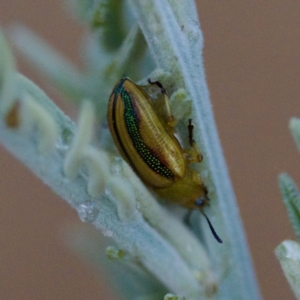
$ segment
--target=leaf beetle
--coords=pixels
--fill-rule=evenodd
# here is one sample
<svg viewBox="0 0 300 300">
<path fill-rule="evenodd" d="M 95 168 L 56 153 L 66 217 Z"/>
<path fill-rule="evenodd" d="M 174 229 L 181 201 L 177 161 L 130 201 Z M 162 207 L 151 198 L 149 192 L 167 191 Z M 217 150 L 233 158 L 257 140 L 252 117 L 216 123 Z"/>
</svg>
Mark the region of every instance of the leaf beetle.
<svg viewBox="0 0 300 300">
<path fill-rule="evenodd" d="M 207 216 L 203 211 L 204 207 L 209 204 L 208 192 L 199 174 L 188 166 L 192 162 L 201 162 L 203 158 L 193 138 L 193 127 L 192 120 L 189 118 L 188 130 L 190 149 L 183 150 L 179 142 L 174 135 L 175 131 L 174 127 L 176 122 L 175 118 L 172 116 L 169 104 L 169 99 L 165 89 L 159 81 L 154 81 L 148 80 L 150 85 L 158 87 L 161 95 L 155 101 L 148 94 L 143 86 L 139 86 L 134 83 L 128 78 L 122 78 L 115 86 L 109 98 L 108 111 L 107 115 L 109 128 L 115 143 L 121 155 L 129 164 L 146 185 L 150 187 L 160 196 L 165 199 L 179 204 L 191 209 L 199 209 L 205 217 L 216 240 L 220 243 L 223 243 L 217 234 Z"/>
</svg>

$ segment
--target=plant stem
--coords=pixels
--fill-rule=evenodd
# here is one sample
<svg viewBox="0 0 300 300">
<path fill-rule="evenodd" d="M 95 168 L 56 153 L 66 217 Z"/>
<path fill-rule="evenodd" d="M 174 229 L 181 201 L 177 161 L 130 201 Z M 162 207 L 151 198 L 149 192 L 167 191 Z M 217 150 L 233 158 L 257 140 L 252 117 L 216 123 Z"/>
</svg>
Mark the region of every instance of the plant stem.
<svg viewBox="0 0 300 300">
<path fill-rule="evenodd" d="M 208 89 L 205 78 L 202 55 L 203 43 L 203 38 L 196 15 L 188 13 L 189 9 L 181 9 L 186 6 L 180 1 L 155 0 L 151 1 L 141 0 L 130 0 L 137 19 L 159 68 L 172 74 L 172 79 L 176 84 L 176 88 L 184 88 L 194 103 L 192 110 L 193 121 L 196 125 L 195 135 L 197 142 L 200 141 L 200 148 L 205 158 L 201 168 L 208 171 L 208 175 L 205 181 L 210 191 L 209 195 L 212 200 L 212 206 L 209 212 L 218 231 L 224 241 L 224 245 L 217 245 L 213 239 L 205 234 L 205 239 L 214 269 L 219 271 L 223 270 L 225 276 L 221 276 L 217 299 L 260 299 L 260 294 L 256 282 L 249 252 L 241 220 L 239 216 L 236 202 L 219 139 L 210 103 Z"/>
</svg>

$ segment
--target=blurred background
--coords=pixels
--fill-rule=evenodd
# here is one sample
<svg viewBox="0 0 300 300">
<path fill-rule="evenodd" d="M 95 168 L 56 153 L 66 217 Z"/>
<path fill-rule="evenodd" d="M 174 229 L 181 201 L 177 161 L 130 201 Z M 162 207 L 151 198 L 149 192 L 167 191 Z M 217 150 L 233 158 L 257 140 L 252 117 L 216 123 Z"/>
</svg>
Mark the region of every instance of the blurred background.
<svg viewBox="0 0 300 300">
<path fill-rule="evenodd" d="M 277 177 L 280 172 L 287 171 L 298 183 L 300 178 L 300 157 L 288 129 L 289 118 L 300 114 L 300 49 L 300 1 L 239 1 L 235 0 L 217 1 L 198 1 L 198 9 L 205 40 L 204 58 L 205 68 L 216 120 L 227 163 L 237 197 L 258 279 L 264 299 L 294 299 L 274 254 L 274 248 L 285 239 L 295 239 L 278 188 Z M 106 299 L 113 300 L 117 298 L 106 287 L 105 274 L 98 274 L 95 269 L 69 250 L 64 241 L 64 229 L 71 224 L 82 223 L 75 212 L 0 146 L 0 299 L 66 299 Z M 24 24 L 42 36 L 75 63 L 79 61 L 78 49 L 84 29 L 67 12 L 62 0 L 50 0 L 27 1 L 23 0 L 0 0 L 0 25 L 6 29 L 15 22 Z M 51 98 L 61 104 L 61 96 L 38 74 L 18 59 L 18 69 L 44 89 Z M 60 105 L 63 109 L 67 107 L 66 103 Z"/>
</svg>

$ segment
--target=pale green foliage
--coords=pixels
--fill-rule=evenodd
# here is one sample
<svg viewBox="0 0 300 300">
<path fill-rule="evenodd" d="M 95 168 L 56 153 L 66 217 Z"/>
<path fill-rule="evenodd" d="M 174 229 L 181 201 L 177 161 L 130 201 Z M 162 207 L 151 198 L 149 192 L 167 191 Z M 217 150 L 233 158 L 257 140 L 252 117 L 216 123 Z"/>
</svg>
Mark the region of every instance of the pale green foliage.
<svg viewBox="0 0 300 300">
<path fill-rule="evenodd" d="M 77 238 L 71 244 L 88 259 L 97 265 L 106 265 L 107 273 L 111 273 L 112 264 L 118 265 L 117 271 L 111 278 L 119 288 L 123 299 L 146 299 L 191 300 L 206 299 L 255 300 L 260 298 L 233 192 L 220 145 L 210 104 L 201 55 L 203 40 L 198 21 L 195 4 L 192 0 L 179 1 L 165 0 L 133 0 L 126 2 L 115 0 L 71 0 L 71 4 L 75 12 L 92 30 L 93 34 L 85 39 L 85 69 L 81 71 L 34 33 L 23 27 L 15 27 L 11 32 L 15 44 L 19 50 L 38 70 L 42 72 L 73 102 L 81 104 L 78 125 L 65 116 L 43 92 L 29 80 L 16 72 L 13 60 L 4 37 L 0 35 L 0 48 L 6 54 L 0 57 L 0 90 L 2 119 L 0 125 L 0 139 L 4 145 L 78 212 L 81 220 L 91 223 L 106 236 L 113 238 L 118 247 L 107 248 L 107 256 L 114 261 L 105 264 L 98 245 L 77 230 Z M 178 132 L 185 148 L 186 120 L 192 117 L 195 124 L 195 138 L 205 158 L 204 162 L 194 167 L 202 176 L 208 187 L 211 205 L 207 212 L 223 240 L 223 245 L 217 244 L 207 226 L 202 227 L 200 214 L 194 213 L 191 222 L 195 235 L 182 223 L 182 215 L 186 212 L 182 208 L 162 207 L 131 169 L 117 154 L 106 125 L 107 100 L 114 85 L 124 74 L 145 83 L 142 77 L 161 80 L 170 95 L 171 107 L 178 122 Z M 4 119 L 14 106 L 19 123 L 14 128 Z M 169 295 L 168 291 L 184 296 Z M 97 123 L 97 135 L 93 134 Z M 201 239 L 197 237 L 201 228 Z"/>
<path fill-rule="evenodd" d="M 11 52 L 5 40 L 4 36 L 2 32 L 0 32 L 0 47 L 1 51 L 0 62 L 0 99 L 2 103 L 1 107 L 1 116 L 5 115 L 10 108 L 12 107 L 14 99 L 16 96 L 16 87 L 14 78 L 15 74 L 15 63 Z"/>
<path fill-rule="evenodd" d="M 275 250 L 275 253 L 280 262 L 281 266 L 286 277 L 297 298 L 300 299 L 300 246 L 298 242 L 291 241 L 287 241 L 282 242 Z M 292 225 L 296 235 L 299 241 L 300 235 L 300 196 L 299 191 L 296 185 L 291 177 L 285 173 L 281 173 L 279 177 L 279 185 L 284 203 L 286 207 L 290 221 Z M 296 118 L 292 118 L 290 121 L 290 129 L 298 149 L 300 150 L 300 120 Z"/>
<path fill-rule="evenodd" d="M 164 298 L 164 300 L 185 300 L 185 297 L 179 297 L 175 295 L 171 294 L 167 294 Z"/>
<path fill-rule="evenodd" d="M 298 238 L 299 240 L 300 236 L 300 197 L 298 189 L 291 177 L 284 173 L 279 176 L 279 184 L 284 204 L 285 204 L 291 223 Z"/>
<path fill-rule="evenodd" d="M 295 142 L 298 149 L 299 151 L 300 149 L 300 119 L 298 118 L 291 118 L 289 125 L 289 127 Z"/>
<path fill-rule="evenodd" d="M 300 299 L 300 245 L 298 242 L 286 240 L 279 245 L 275 250 L 275 253 L 280 262 L 281 266 L 288 281 L 291 287 L 294 292 L 297 299 Z"/>
</svg>

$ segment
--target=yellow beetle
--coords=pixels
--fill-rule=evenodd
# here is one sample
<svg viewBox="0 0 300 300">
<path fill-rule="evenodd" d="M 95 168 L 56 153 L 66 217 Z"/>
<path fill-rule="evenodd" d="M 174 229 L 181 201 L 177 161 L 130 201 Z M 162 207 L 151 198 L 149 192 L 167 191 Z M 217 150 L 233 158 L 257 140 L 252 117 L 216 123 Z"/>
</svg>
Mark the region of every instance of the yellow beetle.
<svg viewBox="0 0 300 300">
<path fill-rule="evenodd" d="M 158 86 L 162 96 L 154 101 L 147 93 L 143 87 L 135 84 L 127 78 L 122 78 L 114 88 L 109 99 L 108 110 L 108 125 L 116 145 L 120 153 L 146 185 L 150 187 L 159 195 L 165 199 L 182 205 L 190 209 L 199 208 L 207 220 L 213 234 L 218 242 L 222 242 L 216 233 L 206 215 L 204 214 L 203 209 L 208 203 L 209 199 L 207 195 L 207 190 L 202 180 L 196 171 L 188 167 L 189 163 L 202 161 L 202 156 L 193 139 L 193 126 L 190 118 L 188 126 L 189 138 L 191 149 L 183 150 L 180 144 L 174 135 L 175 131 L 175 119 L 170 112 L 169 101 L 168 97 L 164 88 L 159 81 L 151 82 L 149 79 L 149 84 Z"/>
</svg>

